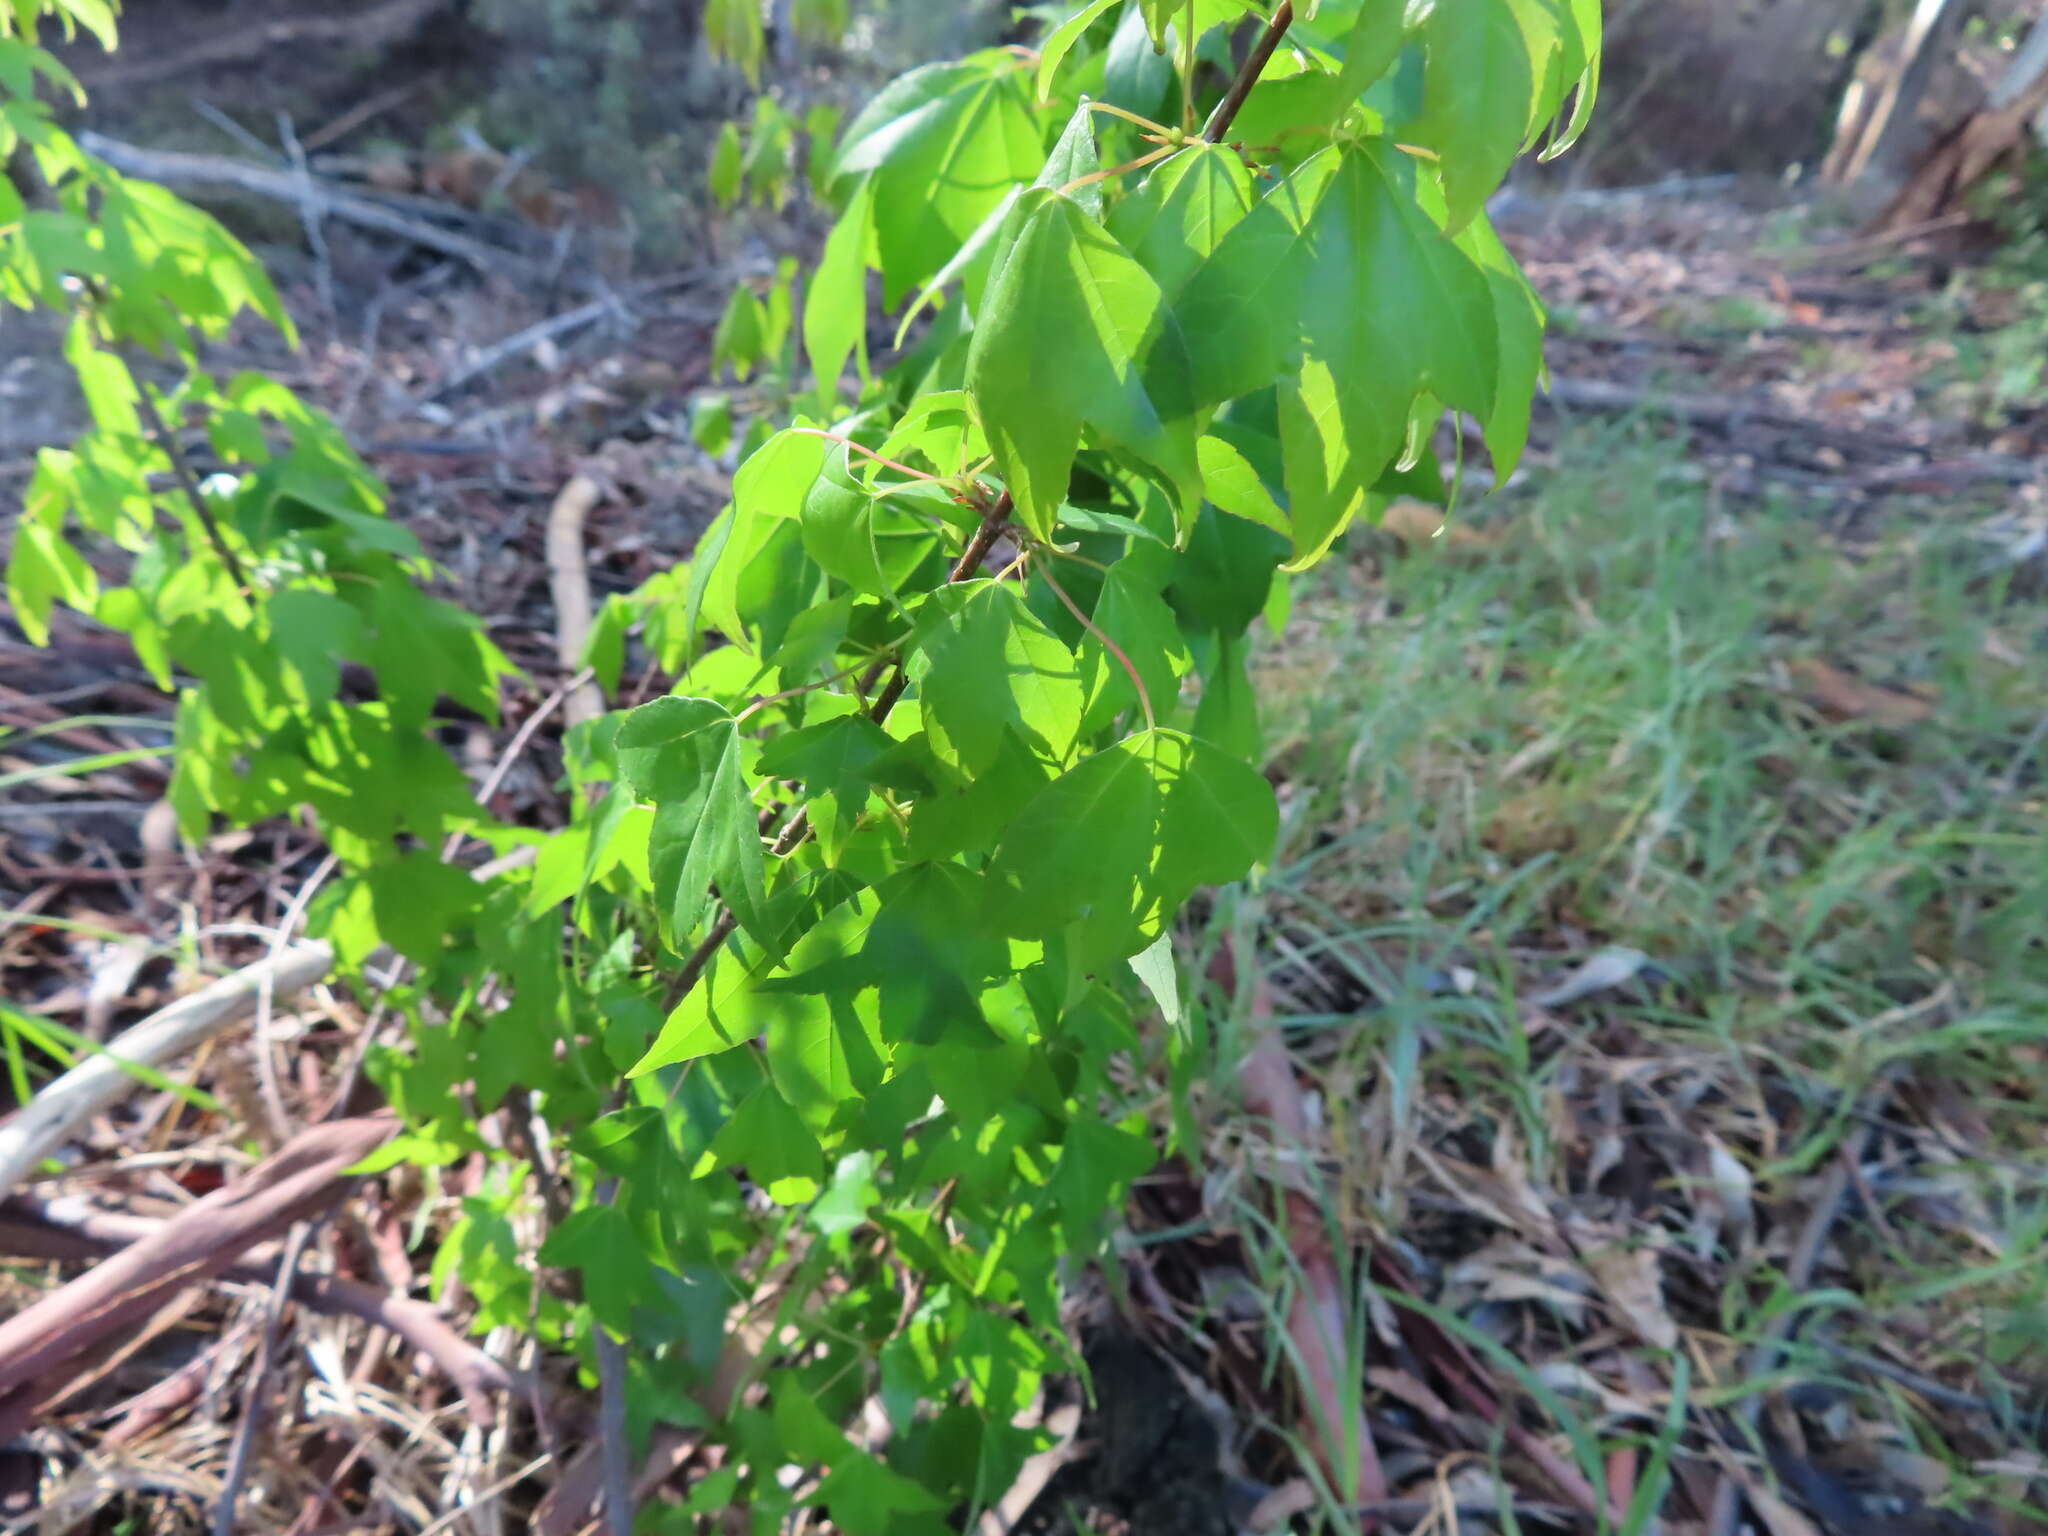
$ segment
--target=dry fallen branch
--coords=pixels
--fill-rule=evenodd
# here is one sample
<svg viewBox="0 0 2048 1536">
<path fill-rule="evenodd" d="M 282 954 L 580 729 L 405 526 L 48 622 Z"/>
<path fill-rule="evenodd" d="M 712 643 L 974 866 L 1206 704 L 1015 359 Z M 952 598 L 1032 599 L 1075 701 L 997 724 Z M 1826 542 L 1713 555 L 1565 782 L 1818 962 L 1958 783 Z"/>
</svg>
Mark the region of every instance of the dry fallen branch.
<svg viewBox="0 0 2048 1536">
<path fill-rule="evenodd" d="M 363 1282 L 329 1274 L 300 1272 L 293 1277 L 289 1296 L 294 1302 L 326 1314 L 351 1316 L 396 1335 L 430 1361 L 454 1383 L 472 1417 L 487 1428 L 495 1420 L 494 1394 L 522 1389 L 522 1383 L 506 1366 L 465 1339 L 430 1301 L 390 1293 Z M 51 1261 L 91 1263 L 159 1234 L 165 1223 L 151 1218 L 103 1210 L 67 1197 L 41 1202 L 31 1197 L 0 1204 L 0 1255 Z M 220 1280 L 254 1284 L 274 1282 L 280 1253 L 267 1244 L 248 1249 L 216 1277 Z"/>
<path fill-rule="evenodd" d="M 630 319 L 629 302 L 662 293 L 701 285 L 715 287 L 719 279 L 710 270 L 677 273 L 638 284 L 618 294 L 607 293 L 580 306 L 533 323 L 487 346 L 420 396 L 418 405 L 439 401 L 469 383 L 542 344 L 608 317 Z M 486 452 L 496 451 L 492 445 L 481 445 Z"/>
<path fill-rule="evenodd" d="M 1839 427 L 1763 404 L 1732 397 L 1666 393 L 1603 380 L 1555 377 L 1547 394 L 1539 392 L 1536 400 L 1578 409 L 1664 414 L 1691 425 L 1726 431 L 1745 424 L 1795 433 L 1842 451 L 1887 457 L 1927 454 L 1925 445 L 1879 433 Z"/>
<path fill-rule="evenodd" d="M 332 946 L 318 942 L 300 945 L 218 981 L 152 1015 L 111 1042 L 105 1052 L 81 1063 L 40 1090 L 32 1101 L 0 1127 L 0 1195 L 6 1194 L 49 1152 L 64 1142 L 85 1119 L 142 1086 L 132 1067 L 155 1068 L 193 1050 L 203 1042 L 254 1014 L 266 986 L 273 997 L 292 994 L 318 982 L 332 968 Z"/>
<path fill-rule="evenodd" d="M 78 135 L 79 145 L 120 171 L 170 185 L 225 187 L 302 208 L 310 196 L 321 213 L 392 235 L 459 260 L 485 276 L 511 276 L 528 282 L 547 283 L 548 275 L 540 264 L 522 255 L 396 211 L 381 202 L 293 172 L 276 170 L 225 157 L 174 151 L 147 150 L 85 130 Z M 595 278 L 564 274 L 563 281 L 586 291 L 595 285 Z"/>
<path fill-rule="evenodd" d="M 66 1364 L 107 1336 L 153 1313 L 176 1290 L 223 1274 L 254 1245 L 279 1236 L 294 1223 L 334 1205 L 354 1186 L 345 1171 L 387 1140 L 398 1127 L 394 1116 L 383 1114 L 310 1128 L 242 1177 L 188 1207 L 151 1234 L 70 1283 L 46 1295 L 0 1325 L 0 1440 L 12 1433 L 7 1422 L 59 1381 Z"/>
<path fill-rule="evenodd" d="M 558 653 L 563 672 L 573 675 L 578 671 L 593 619 L 593 607 L 584 549 L 584 531 L 587 515 L 603 497 L 602 486 L 587 473 L 573 475 L 552 504 L 546 527 L 546 555 L 556 616 Z M 586 680 L 572 687 L 565 707 L 565 720 L 570 727 L 597 719 L 604 711 L 603 695 L 594 682 Z"/>
</svg>

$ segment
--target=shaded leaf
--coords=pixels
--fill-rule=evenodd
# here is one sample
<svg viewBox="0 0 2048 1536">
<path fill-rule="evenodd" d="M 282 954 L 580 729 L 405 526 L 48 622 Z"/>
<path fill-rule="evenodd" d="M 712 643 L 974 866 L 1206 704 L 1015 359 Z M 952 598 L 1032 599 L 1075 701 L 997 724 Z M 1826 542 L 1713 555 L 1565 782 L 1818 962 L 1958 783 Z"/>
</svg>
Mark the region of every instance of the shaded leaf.
<svg viewBox="0 0 2048 1536">
<path fill-rule="evenodd" d="M 1067 493 L 1070 469 L 1085 425 L 1105 442 L 1132 452 L 1168 476 L 1191 513 L 1199 488 L 1187 355 L 1178 324 L 1152 277 L 1071 199 L 1037 192 L 1039 200 L 992 279 L 968 352 L 968 383 L 998 465 L 1025 525 L 1041 537 L 1049 537 Z"/>
<path fill-rule="evenodd" d="M 1005 730 L 1013 728 L 1050 758 L 1064 759 L 1072 749 L 1081 723 L 1083 695 L 1079 666 L 1073 653 L 1027 608 L 1014 586 L 987 579 L 941 587 L 920 604 L 914 640 L 918 651 L 909 664 L 935 751 L 970 775 L 980 774 L 996 760 Z"/>
</svg>

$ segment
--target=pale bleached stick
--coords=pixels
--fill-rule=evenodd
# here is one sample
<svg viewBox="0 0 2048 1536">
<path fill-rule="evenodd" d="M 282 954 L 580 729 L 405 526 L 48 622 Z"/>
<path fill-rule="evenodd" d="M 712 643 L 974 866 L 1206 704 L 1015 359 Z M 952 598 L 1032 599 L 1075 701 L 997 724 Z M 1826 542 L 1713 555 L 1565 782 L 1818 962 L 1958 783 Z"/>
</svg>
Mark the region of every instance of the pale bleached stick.
<svg viewBox="0 0 2048 1536">
<path fill-rule="evenodd" d="M 134 1067 L 157 1069 L 253 1014 L 266 987 L 273 997 L 294 994 L 324 979 L 334 963 L 334 950 L 326 942 L 307 942 L 245 968 L 167 1006 L 111 1041 L 103 1052 L 86 1059 L 41 1089 L 30 1103 L 0 1126 L 0 1198 L 8 1194 L 51 1150 L 65 1142 L 89 1116 L 144 1086 Z"/>
</svg>

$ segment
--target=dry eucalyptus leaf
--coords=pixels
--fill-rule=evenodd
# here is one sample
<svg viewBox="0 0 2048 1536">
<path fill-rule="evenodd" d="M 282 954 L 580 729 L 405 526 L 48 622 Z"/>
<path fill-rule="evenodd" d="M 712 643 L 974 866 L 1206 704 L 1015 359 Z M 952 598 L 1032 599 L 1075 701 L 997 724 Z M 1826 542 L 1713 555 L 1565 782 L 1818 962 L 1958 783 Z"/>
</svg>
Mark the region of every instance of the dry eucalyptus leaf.
<svg viewBox="0 0 2048 1536">
<path fill-rule="evenodd" d="M 1624 1325 L 1644 1342 L 1662 1350 L 1674 1349 L 1678 1341 L 1678 1328 L 1666 1309 L 1661 1288 L 1660 1255 L 1656 1249 L 1611 1247 L 1592 1254 L 1586 1261 L 1595 1281 Z"/>
<path fill-rule="evenodd" d="M 1532 996 L 1529 1000 L 1533 1006 L 1544 1008 L 1560 1007 L 1598 992 L 1622 985 L 1638 974 L 1647 962 L 1647 956 L 1637 949 L 1615 946 L 1600 951 L 1577 967 L 1556 985 Z"/>
<path fill-rule="evenodd" d="M 1799 658 L 1787 664 L 1800 696 L 1826 718 L 1839 722 L 1865 722 L 1891 729 L 1902 729 L 1925 722 L 1933 714 L 1933 702 L 1919 696 L 1868 683 L 1817 658 Z"/>
</svg>

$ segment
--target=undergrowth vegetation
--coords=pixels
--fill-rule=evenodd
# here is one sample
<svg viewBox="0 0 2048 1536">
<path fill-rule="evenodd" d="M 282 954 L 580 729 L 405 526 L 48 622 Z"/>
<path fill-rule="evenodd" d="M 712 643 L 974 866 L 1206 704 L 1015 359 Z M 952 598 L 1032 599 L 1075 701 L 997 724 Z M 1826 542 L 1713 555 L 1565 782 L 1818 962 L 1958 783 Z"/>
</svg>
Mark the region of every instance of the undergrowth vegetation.
<svg viewBox="0 0 2048 1536">
<path fill-rule="evenodd" d="M 291 822 L 319 839 L 265 941 L 374 1000 L 347 1051 L 299 1058 L 367 1147 L 398 1255 L 575 1407 L 567 1430 L 535 1412 L 535 1468 L 594 1444 L 587 1496 L 616 1531 L 807 1528 L 883 1536 L 970 1529 L 1051 1442 L 1048 1383 L 1073 1365 L 1086 1277 L 1187 1326 L 1264 1417 L 1242 1450 L 1327 1530 L 1365 1531 L 1416 1487 L 1604 1532 L 1658 1530 L 1675 1487 L 1698 1509 L 1764 1504 L 1789 1437 L 1761 1394 L 1796 1378 L 1917 1468 L 1928 1500 L 2023 1503 L 2026 1479 L 1997 1458 L 2027 1430 L 2014 1367 L 2043 1341 L 2048 1226 L 2042 597 L 1955 521 L 1826 528 L 1797 506 L 1725 502 L 1646 426 L 1567 435 L 1554 470 L 1515 481 L 1542 366 L 1542 308 L 1485 210 L 1518 155 L 1566 146 L 1593 102 L 1600 18 L 1593 0 L 1279 4 L 1151 0 L 1055 7 L 1038 42 L 914 69 L 851 116 L 765 97 L 712 148 L 707 189 L 721 205 L 813 199 L 834 221 L 819 254 L 741 280 L 711 346 L 749 393 L 696 400 L 700 439 L 744 446 L 730 501 L 695 551 L 608 603 L 488 769 L 456 761 L 453 725 L 492 727 L 519 678 L 477 615 L 425 596 L 435 573 L 377 477 L 327 415 L 259 373 L 217 379 L 210 348 L 236 326 L 290 321 L 250 255 L 213 220 L 83 153 L 34 93 L 69 80 L 33 40 L 44 11 L 110 34 L 101 0 L 16 0 L 0 22 L 0 144 L 23 170 L 0 186 L 0 297 L 62 314 L 93 429 L 39 460 L 8 568 L 17 624 L 43 642 L 63 609 L 121 635 L 179 710 L 167 804 L 195 847 L 222 828 Z M 488 811 L 505 771 L 563 716 L 547 814 L 515 824 Z M 769 40 L 753 0 L 705 8 L 711 43 L 756 80 Z M 6 1014 L 10 1090 L 33 1101 L 52 1037 Z M 1506 491 L 1441 517 L 1468 432 Z M 663 1437 L 695 1458 L 637 1512 L 632 1474 Z M 297 1145 L 275 1079 L 241 1152 Z M 592 39 L 601 84 L 635 41 L 625 23 Z M 638 104 L 598 88 L 591 149 Z M 791 10 L 825 38 L 850 25 L 838 4 Z M 586 6 L 546 8 L 548 36 L 585 27 Z M 358 1069 L 393 1114 L 351 1114 Z"/>
<path fill-rule="evenodd" d="M 1611 1455 L 1696 1434 L 1771 1385 L 1755 1367 L 1818 1384 L 1822 1407 L 1846 1419 L 1931 1498 L 2026 1506 L 1991 1448 L 2031 1437 L 2038 1413 L 2023 1363 L 2048 1343 L 2048 1038 L 2048 837 L 2045 832 L 2048 606 L 1962 519 L 1893 519 L 1845 540 L 1797 506 L 1721 506 L 1646 427 L 1569 433 L 1559 473 L 1528 482 L 1429 539 L 1434 518 L 1412 519 L 1318 571 L 1254 669 L 1284 782 L 1282 851 L 1260 909 L 1292 1046 L 1320 1080 L 1322 1193 L 1346 1247 L 1396 1239 L 1447 1307 L 1499 1344 L 1551 1422 Z M 1671 1428 L 1664 1389 L 1622 1365 L 1583 1309 L 1603 1292 L 1635 1335 L 1693 1360 L 1691 1429 Z M 1812 1206 L 1847 1157 L 1864 1183 L 1846 1197 L 1865 1216 L 1790 1279 L 1802 1228 L 1760 1214 Z M 1596 1252 L 1628 1215 L 1663 1281 L 1628 1291 Z M 1282 1276 L 1289 1246 L 1255 1208 L 1231 1218 Z M 1393 1337 L 1382 1309 L 1355 1319 L 1362 1358 Z M 1228 1114 L 1209 1124 L 1218 1165 L 1243 1163 Z"/>
</svg>

